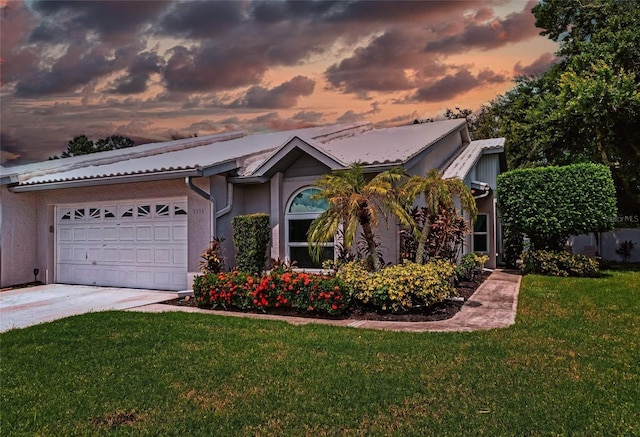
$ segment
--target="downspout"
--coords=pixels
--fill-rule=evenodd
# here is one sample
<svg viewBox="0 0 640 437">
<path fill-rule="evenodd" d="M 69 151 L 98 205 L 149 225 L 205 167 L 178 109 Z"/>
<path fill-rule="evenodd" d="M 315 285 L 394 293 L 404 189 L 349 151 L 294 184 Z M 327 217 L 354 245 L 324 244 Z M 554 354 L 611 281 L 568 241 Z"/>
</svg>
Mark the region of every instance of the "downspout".
<svg viewBox="0 0 640 437">
<path fill-rule="evenodd" d="M 185 181 L 187 187 L 196 193 L 210 202 L 211 226 L 210 235 L 212 239 L 216 237 L 217 226 L 215 208 L 215 199 L 212 194 L 206 192 L 192 183 L 192 176 L 186 176 Z"/>
<path fill-rule="evenodd" d="M 227 214 L 232 210 L 233 204 L 233 183 L 227 183 L 227 201 L 225 206 L 221 210 L 216 210 L 216 202 L 214 196 L 211 194 L 206 192 L 192 183 L 192 176 L 186 176 L 185 181 L 189 189 L 193 191 L 210 202 L 211 210 L 211 239 L 215 238 L 217 235 L 217 219 Z"/>
<path fill-rule="evenodd" d="M 215 212 L 215 218 L 217 219 L 225 215 L 231 211 L 233 206 L 233 192 L 234 186 L 231 182 L 227 183 L 227 199 L 226 206 L 219 210 Z"/>
</svg>

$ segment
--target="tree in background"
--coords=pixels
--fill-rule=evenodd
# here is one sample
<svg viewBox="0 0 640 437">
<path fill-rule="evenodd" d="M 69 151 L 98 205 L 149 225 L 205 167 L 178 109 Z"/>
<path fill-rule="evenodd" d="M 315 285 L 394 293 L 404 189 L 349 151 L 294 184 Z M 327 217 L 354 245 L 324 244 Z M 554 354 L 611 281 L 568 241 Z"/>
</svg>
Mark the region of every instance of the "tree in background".
<svg viewBox="0 0 640 437">
<path fill-rule="evenodd" d="M 475 137 L 503 136 L 507 138 L 506 149 L 509 168 L 567 164 L 583 162 L 600 163 L 610 168 L 615 183 L 619 210 L 632 213 L 640 208 L 640 129 L 636 126 L 640 115 L 640 33 L 637 28 L 640 21 L 640 2 L 620 0 L 586 0 L 582 2 L 549 1 L 541 2 L 533 8 L 537 26 L 543 29 L 542 34 L 559 43 L 559 61 L 537 77 L 517 77 L 515 88 L 498 97 L 481 110 Z"/>
<path fill-rule="evenodd" d="M 94 143 L 92 140 L 88 139 L 86 135 L 79 135 L 70 140 L 65 151 L 60 156 L 54 155 L 48 159 L 57 159 L 90 154 L 104 151 L 113 150 L 131 147 L 135 145 L 134 141 L 130 138 L 118 135 L 114 135 L 98 140 Z"/>
</svg>

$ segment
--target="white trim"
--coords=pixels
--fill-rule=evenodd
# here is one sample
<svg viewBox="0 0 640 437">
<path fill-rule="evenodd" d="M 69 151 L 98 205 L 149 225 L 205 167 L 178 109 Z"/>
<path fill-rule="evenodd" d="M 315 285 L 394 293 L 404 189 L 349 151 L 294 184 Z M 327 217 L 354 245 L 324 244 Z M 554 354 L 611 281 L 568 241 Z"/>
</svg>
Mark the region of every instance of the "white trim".
<svg viewBox="0 0 640 437">
<path fill-rule="evenodd" d="M 290 220 L 312 220 L 318 217 L 322 213 L 293 213 L 289 212 L 290 207 L 297 195 L 307 190 L 318 190 L 318 188 L 312 185 L 308 185 L 298 189 L 291 194 L 285 205 L 284 214 L 284 232 L 285 260 L 287 263 L 291 263 L 290 247 L 303 247 L 308 248 L 309 244 L 306 242 L 290 242 L 289 240 Z M 335 258 L 335 250 L 336 244 L 335 237 L 333 242 L 322 243 L 323 247 L 333 247 L 334 251 L 334 260 Z M 301 267 L 301 269 L 309 270 L 310 268 Z"/>
</svg>

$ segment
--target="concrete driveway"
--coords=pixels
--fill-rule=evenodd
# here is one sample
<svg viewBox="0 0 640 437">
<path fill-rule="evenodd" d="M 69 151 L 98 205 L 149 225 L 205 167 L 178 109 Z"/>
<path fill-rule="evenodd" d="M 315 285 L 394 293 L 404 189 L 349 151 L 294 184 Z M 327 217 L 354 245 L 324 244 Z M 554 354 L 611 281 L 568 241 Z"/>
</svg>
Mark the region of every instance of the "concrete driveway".
<svg viewBox="0 0 640 437">
<path fill-rule="evenodd" d="M 119 288 L 54 284 L 0 292 L 0 333 L 15 328 L 21 328 L 84 313 L 111 310 L 123 310 L 170 300 L 179 297 L 177 292 Z"/>
</svg>

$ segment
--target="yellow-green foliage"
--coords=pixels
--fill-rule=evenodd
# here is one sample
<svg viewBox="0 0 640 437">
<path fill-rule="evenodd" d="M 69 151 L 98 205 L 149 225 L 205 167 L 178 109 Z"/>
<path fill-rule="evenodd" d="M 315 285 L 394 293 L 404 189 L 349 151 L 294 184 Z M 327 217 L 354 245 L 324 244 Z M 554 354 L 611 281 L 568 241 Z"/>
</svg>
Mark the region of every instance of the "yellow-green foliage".
<svg viewBox="0 0 640 437">
<path fill-rule="evenodd" d="M 387 267 L 378 272 L 370 273 L 358 262 L 347 263 L 338 270 L 337 277 L 350 287 L 355 299 L 366 305 L 370 305 L 386 311 L 398 312 L 420 306 L 425 306 L 440 302 L 447 297 L 455 295 L 456 291 L 452 284 L 452 279 L 455 267 L 452 263 L 444 261 L 435 261 L 423 265 L 410 262 Z"/>
</svg>

